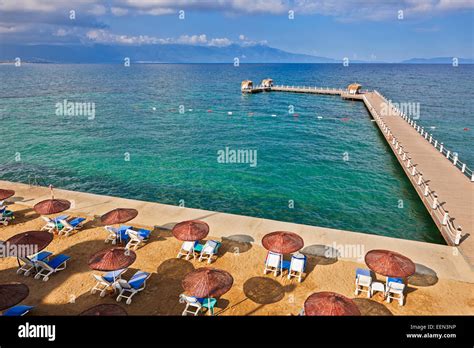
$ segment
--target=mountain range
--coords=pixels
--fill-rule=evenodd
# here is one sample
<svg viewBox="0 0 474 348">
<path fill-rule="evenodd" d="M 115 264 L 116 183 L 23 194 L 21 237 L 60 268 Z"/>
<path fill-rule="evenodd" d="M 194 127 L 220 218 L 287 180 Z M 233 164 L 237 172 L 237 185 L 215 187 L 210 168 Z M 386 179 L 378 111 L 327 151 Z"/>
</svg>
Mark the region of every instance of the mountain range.
<svg viewBox="0 0 474 348">
<path fill-rule="evenodd" d="M 176 44 L 155 44 L 134 46 L 130 45 L 110 45 L 104 44 L 82 45 L 63 45 L 41 44 L 34 45 L 0 44 L 0 62 L 13 62 L 16 57 L 20 57 L 23 62 L 44 63 L 123 63 L 125 58 L 129 58 L 131 62 L 140 63 L 233 63 L 236 57 L 240 63 L 341 63 L 343 59 L 335 59 L 304 54 L 291 53 L 283 50 L 259 44 L 244 46 L 233 44 L 225 47 Z M 452 57 L 439 57 L 430 59 L 416 58 L 398 62 L 408 64 L 452 64 Z M 459 64 L 474 64 L 474 59 L 459 58 Z M 350 60 L 350 63 L 384 63 L 381 61 L 372 61 Z"/>
</svg>

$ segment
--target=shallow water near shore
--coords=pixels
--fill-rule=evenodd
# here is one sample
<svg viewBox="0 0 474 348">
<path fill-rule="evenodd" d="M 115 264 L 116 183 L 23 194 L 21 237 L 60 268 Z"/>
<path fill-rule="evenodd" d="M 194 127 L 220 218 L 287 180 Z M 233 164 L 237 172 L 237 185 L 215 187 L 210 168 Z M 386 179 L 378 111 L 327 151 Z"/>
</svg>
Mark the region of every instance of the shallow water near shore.
<svg viewBox="0 0 474 348">
<path fill-rule="evenodd" d="M 342 87 L 356 80 L 369 89 L 376 88 L 394 102 L 420 102 L 420 123 L 433 128 L 434 136 L 458 153 L 461 160 L 474 164 L 472 149 L 474 121 L 469 115 L 473 102 L 467 92 L 474 75 L 474 66 L 461 66 L 456 70 L 449 66 L 373 65 L 354 65 L 347 69 L 341 66 L 292 64 L 243 65 L 238 68 L 226 65 L 133 65 L 129 68 L 116 65 L 27 65 L 19 67 L 0 65 L 0 119 L 2 126 L 0 161 L 0 179 L 43 185 L 51 184 L 62 188 L 232 213 L 438 243 L 443 240 L 362 103 L 345 101 L 339 97 L 273 93 L 240 95 L 240 81 L 248 78 L 257 81 L 268 76 L 283 84 Z M 56 104 L 65 101 L 94 103 L 96 115 L 64 116 L 56 114 Z M 218 154 L 228 149 L 255 151 L 255 163 L 220 163 Z"/>
</svg>

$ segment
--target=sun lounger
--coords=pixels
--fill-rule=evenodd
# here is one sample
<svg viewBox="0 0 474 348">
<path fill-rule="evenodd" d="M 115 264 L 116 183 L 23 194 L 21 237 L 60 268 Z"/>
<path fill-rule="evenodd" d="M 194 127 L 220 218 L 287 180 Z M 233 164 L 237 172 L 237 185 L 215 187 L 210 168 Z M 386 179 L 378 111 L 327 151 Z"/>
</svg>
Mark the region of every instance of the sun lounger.
<svg viewBox="0 0 474 348">
<path fill-rule="evenodd" d="M 123 280 L 125 279 L 120 279 L 116 282 L 114 286 L 119 290 L 119 294 L 116 300 L 118 302 L 120 302 L 122 298 L 126 298 L 126 304 L 131 304 L 133 296 L 137 293 L 145 289 L 146 285 L 146 280 L 150 277 L 151 273 L 141 271 L 137 271 L 132 277 L 129 281 Z"/>
<path fill-rule="evenodd" d="M 291 261 L 288 272 L 288 279 L 290 279 L 293 277 L 297 277 L 299 282 L 303 281 L 302 280 L 302 275 L 305 271 L 306 263 L 306 256 L 300 253 L 299 253 L 292 255 Z"/>
<path fill-rule="evenodd" d="M 150 238 L 151 230 L 141 229 L 137 231 L 131 229 L 127 229 L 126 232 L 129 238 L 129 240 L 125 248 L 130 249 L 136 250 L 138 247 L 140 245 Z"/>
<path fill-rule="evenodd" d="M 385 297 L 386 295 L 386 300 L 389 304 L 390 303 L 392 298 L 393 299 L 398 300 L 400 306 L 403 306 L 404 302 L 404 295 L 405 287 L 406 287 L 402 279 L 398 278 L 392 278 L 388 277 L 387 279 Z"/>
<path fill-rule="evenodd" d="M 4 208 L 0 209 L 0 224 L 7 226 L 10 221 L 14 219 L 13 211 L 7 210 L 6 207 L 2 207 Z"/>
<path fill-rule="evenodd" d="M 116 244 L 117 243 L 118 235 L 118 229 L 114 227 L 110 226 L 104 226 L 105 229 L 108 233 L 108 235 L 106 239 L 105 238 L 105 243 L 112 242 L 112 244 Z"/>
<path fill-rule="evenodd" d="M 179 301 L 186 304 L 186 306 L 182 313 L 183 317 L 189 314 L 196 316 L 201 312 L 203 308 L 208 308 L 211 314 L 214 315 L 214 308 L 217 302 L 216 298 L 197 298 L 192 296 L 188 296 L 181 293 Z"/>
<path fill-rule="evenodd" d="M 17 275 L 23 273 L 25 277 L 30 275 L 32 270 L 34 270 L 38 267 L 37 262 L 40 261 L 44 261 L 48 259 L 52 254 L 52 253 L 47 251 L 43 251 L 41 252 L 29 257 L 18 257 L 19 260 L 23 263 L 17 271 Z"/>
<path fill-rule="evenodd" d="M 127 270 L 125 269 L 120 269 L 120 270 L 109 272 L 105 275 L 101 276 L 94 274 L 93 275 L 97 282 L 91 290 L 91 294 L 95 294 L 97 292 L 95 291 L 100 291 L 100 297 L 104 297 L 106 293 L 107 289 L 111 288 L 118 279 L 121 279 L 121 275 Z"/>
<path fill-rule="evenodd" d="M 28 312 L 34 308 L 33 306 L 19 305 L 12 307 L 7 310 L 4 313 L 3 311 L 3 316 L 23 316 L 28 313 Z"/>
<path fill-rule="evenodd" d="M 39 270 L 35 276 L 35 279 L 39 279 L 42 277 L 44 282 L 45 281 L 49 280 L 49 276 L 55 273 L 65 269 L 67 265 L 67 261 L 71 258 L 68 256 L 63 254 L 59 254 L 52 259 L 48 261 L 37 261 L 38 267 L 39 265 Z"/>
<path fill-rule="evenodd" d="M 369 299 L 372 295 L 371 286 L 373 280 L 372 277 L 371 271 L 366 269 L 357 268 L 356 272 L 355 283 L 355 295 L 358 295 L 360 291 L 361 292 L 366 292 Z"/>
<path fill-rule="evenodd" d="M 52 219 L 45 216 L 41 216 L 41 218 L 47 223 L 40 229 L 43 231 L 45 230 L 49 232 L 53 232 L 53 230 L 57 229 L 60 220 L 66 220 L 68 217 L 68 215 L 62 215 Z"/>
<path fill-rule="evenodd" d="M 200 244 L 197 245 L 201 245 L 201 250 L 199 250 L 200 254 L 198 259 L 199 261 L 203 261 L 208 260 L 206 261 L 210 264 L 212 261 L 213 256 L 217 254 L 218 250 L 221 245 L 221 243 L 213 240 L 208 240 L 204 245 L 204 247 Z M 198 251 L 195 246 L 194 251 Z"/>
<path fill-rule="evenodd" d="M 276 276 L 277 276 L 279 272 L 282 272 L 282 261 L 283 255 L 271 252 L 268 252 L 265 264 L 264 274 L 267 274 L 268 271 L 273 272 L 275 277 Z"/>
<path fill-rule="evenodd" d="M 183 242 L 183 243 L 180 250 L 177 255 L 177 258 L 180 258 L 181 256 L 185 256 L 185 259 L 188 260 L 192 257 L 194 258 L 195 257 L 194 250 L 195 245 L 196 247 L 197 241 L 185 241 L 187 242 Z"/>
<path fill-rule="evenodd" d="M 82 228 L 82 224 L 86 219 L 81 217 L 77 217 L 68 221 L 64 219 L 59 220 L 58 229 L 59 230 L 58 234 L 60 235 L 69 236 L 72 232 L 81 228 Z"/>
</svg>

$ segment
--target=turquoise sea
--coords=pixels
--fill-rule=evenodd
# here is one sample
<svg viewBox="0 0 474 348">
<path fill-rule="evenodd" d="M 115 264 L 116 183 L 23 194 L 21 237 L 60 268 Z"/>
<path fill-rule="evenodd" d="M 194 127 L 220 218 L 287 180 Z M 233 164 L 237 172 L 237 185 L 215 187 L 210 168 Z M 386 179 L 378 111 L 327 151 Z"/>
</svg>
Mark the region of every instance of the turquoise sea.
<svg viewBox="0 0 474 348">
<path fill-rule="evenodd" d="M 470 167 L 474 167 L 473 134 L 474 130 L 472 82 L 474 78 L 474 66 L 361 64 L 348 66 L 325 64 L 255 64 L 238 66 L 219 64 L 160 65 L 83 65 L 25 64 L 20 67 L 0 64 L 0 179 L 55 186 L 68 189 L 226 212 L 438 243 L 444 242 L 362 103 L 345 101 L 338 97 L 276 93 L 240 94 L 240 82 L 245 79 L 257 81 L 271 76 L 277 84 L 343 87 L 355 81 L 370 89 L 377 89 L 394 102 L 419 102 L 421 113 L 419 122 L 431 130 L 434 136 L 459 155 Z M 95 117 L 56 115 L 56 104 L 64 101 L 94 103 Z M 256 150 L 257 166 L 246 163 L 218 163 L 218 151 L 227 148 L 237 150 Z"/>
</svg>

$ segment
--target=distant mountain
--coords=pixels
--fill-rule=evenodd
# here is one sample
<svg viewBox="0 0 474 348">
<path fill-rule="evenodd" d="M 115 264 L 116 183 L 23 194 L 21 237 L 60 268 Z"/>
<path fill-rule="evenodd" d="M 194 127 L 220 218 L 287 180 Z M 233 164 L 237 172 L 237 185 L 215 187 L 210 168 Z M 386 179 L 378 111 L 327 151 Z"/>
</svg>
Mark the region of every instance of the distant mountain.
<svg viewBox="0 0 474 348">
<path fill-rule="evenodd" d="M 414 58 L 407 60 L 402 61 L 401 63 L 410 64 L 452 64 L 453 62 L 453 58 L 451 57 L 437 57 L 433 58 Z M 458 58 L 458 63 L 461 64 L 474 64 L 474 59 L 460 58 Z"/>
<path fill-rule="evenodd" d="M 18 56 L 25 62 L 74 63 L 122 63 L 127 56 L 133 62 L 174 63 L 233 63 L 235 58 L 239 58 L 241 63 L 340 63 L 333 59 L 302 54 L 291 53 L 264 45 L 241 46 L 235 44 L 223 47 L 209 46 L 200 46 L 173 44 L 166 44 L 131 46 L 125 45 L 105 45 L 101 44 L 89 45 L 25 45 L 5 44 L 0 46 L 0 61 L 12 61 Z"/>
</svg>

